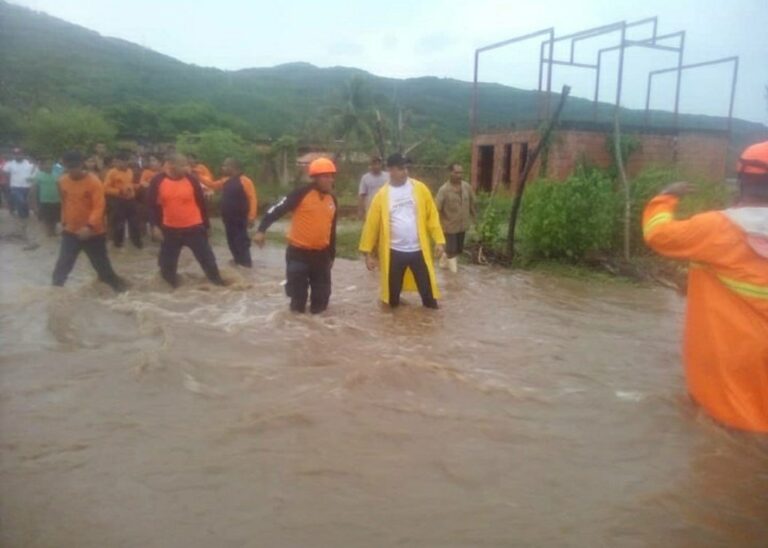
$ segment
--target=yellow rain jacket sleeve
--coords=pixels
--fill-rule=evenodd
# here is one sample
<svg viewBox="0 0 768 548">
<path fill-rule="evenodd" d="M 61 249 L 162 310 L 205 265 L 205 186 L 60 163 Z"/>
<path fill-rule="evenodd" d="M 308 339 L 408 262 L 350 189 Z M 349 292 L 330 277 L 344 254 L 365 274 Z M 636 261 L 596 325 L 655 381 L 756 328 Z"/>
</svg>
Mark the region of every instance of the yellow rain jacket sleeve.
<svg viewBox="0 0 768 548">
<path fill-rule="evenodd" d="M 739 210 L 711 211 L 681 221 L 674 218 L 679 199 L 670 195 L 660 195 L 651 200 L 643 214 L 643 230 L 646 243 L 661 255 L 692 261 L 689 276 L 684 342 L 685 375 L 689 393 L 712 417 L 731 427 L 751 431 L 768 433 L 768 258 L 762 256 L 750 242 L 751 235 L 733 219 L 739 215 Z"/>
<path fill-rule="evenodd" d="M 389 304 L 390 239 L 389 204 L 389 185 L 387 184 L 377 192 L 371 203 L 362 232 L 359 250 L 364 253 L 377 253 L 379 259 L 380 275 L 380 298 L 382 302 Z M 414 195 L 417 213 L 418 234 L 422 253 L 428 269 L 433 295 L 437 300 L 440 296 L 436 280 L 431 247 L 436 244 L 445 244 L 445 238 L 442 230 L 436 205 L 429 189 L 424 183 L 414 179 L 410 179 L 414 186 Z M 409 268 L 404 275 L 403 291 L 417 291 L 415 279 Z"/>
</svg>

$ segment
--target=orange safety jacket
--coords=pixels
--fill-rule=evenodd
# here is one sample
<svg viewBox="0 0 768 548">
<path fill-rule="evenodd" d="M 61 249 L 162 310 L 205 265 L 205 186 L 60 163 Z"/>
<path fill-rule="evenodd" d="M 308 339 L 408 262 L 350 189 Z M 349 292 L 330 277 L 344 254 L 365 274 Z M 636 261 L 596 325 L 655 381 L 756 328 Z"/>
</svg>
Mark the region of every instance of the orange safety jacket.
<svg viewBox="0 0 768 548">
<path fill-rule="evenodd" d="M 768 433 L 768 207 L 742 207 L 703 213 L 684 220 L 674 219 L 679 198 L 669 195 L 658 195 L 646 207 L 643 217 L 643 230 L 646 243 L 661 255 L 691 261 L 684 340 L 684 356 L 687 387 L 693 399 L 718 421 L 735 428 L 750 431 Z"/>
</svg>

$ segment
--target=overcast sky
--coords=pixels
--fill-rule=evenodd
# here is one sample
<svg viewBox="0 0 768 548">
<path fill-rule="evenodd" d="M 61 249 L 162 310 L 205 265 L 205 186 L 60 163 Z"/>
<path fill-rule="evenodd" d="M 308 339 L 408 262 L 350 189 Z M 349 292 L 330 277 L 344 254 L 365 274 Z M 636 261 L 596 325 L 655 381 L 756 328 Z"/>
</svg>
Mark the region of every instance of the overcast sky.
<svg viewBox="0 0 768 548">
<path fill-rule="evenodd" d="M 189 63 L 226 69 L 270 66 L 302 60 L 320 66 L 347 66 L 361 68 L 378 75 L 402 78 L 429 75 L 471 80 L 474 48 L 551 26 L 561 35 L 622 20 L 632 21 L 658 15 L 660 34 L 686 29 L 686 64 L 735 55 L 740 56 L 735 116 L 768 124 L 768 108 L 765 96 L 768 83 L 768 0 L 540 0 L 531 2 L 487 0 L 391 0 L 383 2 L 336 0 L 312 1 L 248 0 L 13 0 L 18 3 L 114 37 L 124 38 Z M 686 73 L 683 82 L 680 111 L 716 115 L 727 115 L 730 87 L 730 68 L 724 65 Z M 480 79 L 531 89 L 537 87 L 537 43 L 499 50 L 483 57 Z M 623 105 L 635 108 L 644 107 L 647 72 L 676 65 L 676 53 L 633 49 L 627 55 Z M 556 66 L 553 87 L 557 90 L 566 82 L 576 95 L 592 98 L 595 72 Z M 673 109 L 674 75 L 670 74 L 654 83 L 653 108 Z M 616 44 L 617 35 L 578 44 L 576 61 L 594 64 L 596 49 Z M 613 101 L 617 55 L 608 55 L 600 93 L 601 100 Z M 633 29 L 630 38 L 644 38 L 650 27 Z"/>
</svg>

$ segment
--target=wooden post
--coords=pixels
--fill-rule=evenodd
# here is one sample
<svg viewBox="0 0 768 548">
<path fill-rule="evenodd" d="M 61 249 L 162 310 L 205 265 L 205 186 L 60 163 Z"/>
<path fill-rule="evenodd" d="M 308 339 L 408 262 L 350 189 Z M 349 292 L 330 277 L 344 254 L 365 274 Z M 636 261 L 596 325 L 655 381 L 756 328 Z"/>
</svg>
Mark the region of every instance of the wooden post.
<svg viewBox="0 0 768 548">
<path fill-rule="evenodd" d="M 614 144 L 616 163 L 622 185 L 624 197 L 624 240 L 623 245 L 624 259 L 630 261 L 630 239 L 631 217 L 631 195 L 629 182 L 625 171 L 623 155 L 621 148 L 621 139 L 619 117 L 619 110 L 617 107 L 614 114 Z"/>
<path fill-rule="evenodd" d="M 514 259 L 515 249 L 515 245 L 514 241 L 516 226 L 526 182 L 543 148 L 549 141 L 552 131 L 558 122 L 571 88 L 565 84 L 562 89 L 559 102 L 557 108 L 548 122 L 536 147 L 528 157 L 525 164 L 523 172 L 520 177 L 518 185 L 510 214 L 507 238 L 507 253 L 510 260 Z"/>
</svg>

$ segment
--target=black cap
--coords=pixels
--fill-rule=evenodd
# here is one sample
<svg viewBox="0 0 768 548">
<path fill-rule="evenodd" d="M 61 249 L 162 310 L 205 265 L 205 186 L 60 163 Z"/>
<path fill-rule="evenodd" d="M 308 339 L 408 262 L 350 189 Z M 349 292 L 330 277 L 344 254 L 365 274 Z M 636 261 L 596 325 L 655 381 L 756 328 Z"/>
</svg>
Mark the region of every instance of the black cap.
<svg viewBox="0 0 768 548">
<path fill-rule="evenodd" d="M 400 153 L 394 153 L 388 157 L 386 163 L 387 167 L 398 167 L 402 168 L 407 166 L 411 162 L 407 157 Z"/>
</svg>

